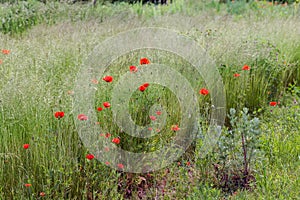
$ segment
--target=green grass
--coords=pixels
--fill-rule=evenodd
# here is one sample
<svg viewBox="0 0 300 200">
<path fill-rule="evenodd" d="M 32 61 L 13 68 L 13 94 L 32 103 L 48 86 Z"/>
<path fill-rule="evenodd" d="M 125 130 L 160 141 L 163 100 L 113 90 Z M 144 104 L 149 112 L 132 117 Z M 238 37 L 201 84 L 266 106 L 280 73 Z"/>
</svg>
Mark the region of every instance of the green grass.
<svg viewBox="0 0 300 200">
<path fill-rule="evenodd" d="M 8 14 L 24 4 L 11 6 L 3 5 L 0 16 L 13 19 L 10 29 L 1 29 L 0 38 L 0 49 L 8 49 L 12 52 L 8 55 L 0 54 L 0 78 L 0 199 L 93 199 L 122 199 L 130 196 L 134 199 L 138 199 L 138 188 L 145 193 L 143 198 L 179 199 L 299 199 L 300 136 L 299 97 L 300 77 L 299 54 L 300 42 L 299 29 L 300 25 L 298 5 L 269 7 L 263 3 L 219 5 L 215 3 L 201 3 L 178 1 L 171 6 L 147 6 L 122 4 L 112 5 L 98 5 L 95 9 L 88 5 L 72 5 L 53 3 L 45 5 L 34 2 L 28 2 L 37 10 L 25 16 Z M 85 158 L 88 151 L 81 141 L 74 123 L 73 95 L 68 93 L 74 89 L 74 83 L 82 64 L 94 47 L 106 38 L 123 31 L 144 26 L 165 27 L 177 30 L 190 37 L 203 47 L 215 61 L 224 82 L 226 93 L 227 109 L 234 108 L 239 111 L 244 107 L 249 107 L 251 115 L 259 117 L 261 123 L 260 156 L 255 158 L 252 166 L 257 184 L 252 191 L 239 190 L 233 194 L 224 193 L 221 189 L 215 187 L 214 171 L 213 164 L 217 163 L 218 150 L 201 159 L 196 156 L 201 144 L 201 139 L 197 140 L 183 157 L 167 168 L 148 174 L 137 174 L 123 173 L 112 169 L 94 159 L 90 161 Z M 160 103 L 166 106 L 169 113 L 173 113 L 161 135 L 145 141 L 134 140 L 122 132 L 119 136 L 117 126 L 111 122 L 111 112 L 99 113 L 98 117 L 113 137 L 120 136 L 122 148 L 138 151 L 152 151 L 167 143 L 172 134 L 168 127 L 180 119 L 180 109 L 178 103 L 171 92 L 154 85 L 142 95 L 138 90 L 133 94 L 130 111 L 137 124 L 144 125 L 150 123 L 147 111 L 156 101 L 157 97 L 161 97 Z M 184 59 L 167 52 L 149 51 L 140 51 L 120 58 L 112 63 L 108 72 L 118 80 L 119 75 L 127 71 L 130 64 L 138 65 L 139 58 L 145 55 L 153 62 L 169 65 L 179 71 L 185 68 L 183 75 L 191 82 L 196 93 L 204 86 L 202 79 L 194 81 L 198 75 L 192 71 L 191 66 Z M 96 107 L 105 100 L 109 100 L 109 94 L 112 88 L 104 84 L 99 76 Z M 210 100 L 198 98 L 204 116 L 209 114 Z M 55 111 L 65 111 L 65 116 L 59 120 L 54 117 Z M 269 106 L 269 101 L 281 102 L 275 108 Z M 251 67 L 250 71 L 241 70 L 245 63 Z M 30 22 L 25 28 L 19 26 L 23 21 Z M 25 142 L 30 144 L 29 150 L 22 149 Z M 32 183 L 31 187 L 25 188 L 24 183 Z M 40 192 L 46 192 L 46 197 L 40 197 Z M 241 77 L 234 77 L 233 73 L 240 73 Z M 204 128 L 208 121 L 202 121 Z M 185 164 L 189 161 L 191 166 Z M 295 99 L 299 104 L 294 104 Z M 224 129 L 223 134 L 228 130 Z"/>
</svg>

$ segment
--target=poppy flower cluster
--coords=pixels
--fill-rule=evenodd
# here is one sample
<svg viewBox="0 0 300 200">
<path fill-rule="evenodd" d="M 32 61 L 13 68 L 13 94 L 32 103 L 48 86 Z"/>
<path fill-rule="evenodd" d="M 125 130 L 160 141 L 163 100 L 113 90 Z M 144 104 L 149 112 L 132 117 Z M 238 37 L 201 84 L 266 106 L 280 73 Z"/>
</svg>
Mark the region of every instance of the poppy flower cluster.
<svg viewBox="0 0 300 200">
<path fill-rule="evenodd" d="M 248 71 L 252 68 L 250 66 L 246 65 L 245 64 L 242 68 L 243 71 Z M 236 78 L 241 76 L 241 74 L 240 73 L 236 73 L 232 76 L 236 77 Z"/>
</svg>

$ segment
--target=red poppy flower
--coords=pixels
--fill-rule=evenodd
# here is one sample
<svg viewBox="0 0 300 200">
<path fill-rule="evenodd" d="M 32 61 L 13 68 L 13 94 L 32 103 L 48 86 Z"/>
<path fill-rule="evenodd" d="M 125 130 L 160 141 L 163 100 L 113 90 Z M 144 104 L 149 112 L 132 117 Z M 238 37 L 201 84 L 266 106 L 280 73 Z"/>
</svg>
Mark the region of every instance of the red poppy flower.
<svg viewBox="0 0 300 200">
<path fill-rule="evenodd" d="M 106 133 L 105 136 L 107 138 L 108 138 L 112 135 L 110 133 Z"/>
<path fill-rule="evenodd" d="M 141 85 L 139 88 L 140 91 L 143 92 L 147 89 L 146 88 L 144 85 Z"/>
<path fill-rule="evenodd" d="M 149 86 L 149 82 L 148 84 L 147 82 L 142 85 L 146 88 Z"/>
<path fill-rule="evenodd" d="M 248 65 L 244 65 L 242 69 L 243 70 L 250 70 L 250 67 Z"/>
<path fill-rule="evenodd" d="M 23 147 L 24 149 L 28 149 L 30 145 L 28 144 L 24 144 Z"/>
<path fill-rule="evenodd" d="M 154 116 L 150 116 L 150 118 L 152 121 L 156 120 L 156 117 Z"/>
<path fill-rule="evenodd" d="M 146 58 L 142 58 L 141 57 L 140 62 L 141 65 L 150 64 L 150 60 Z"/>
<path fill-rule="evenodd" d="M 38 194 L 42 197 L 44 197 L 46 195 L 45 192 L 41 192 Z"/>
<path fill-rule="evenodd" d="M 3 48 L 2 53 L 7 55 L 8 54 L 10 53 L 10 50 L 4 49 Z"/>
<path fill-rule="evenodd" d="M 4 63 L 3 62 L 0 58 L 0 64 Z"/>
<path fill-rule="evenodd" d="M 105 108 L 109 108 L 111 106 L 109 102 L 104 102 L 103 105 Z"/>
<path fill-rule="evenodd" d="M 118 144 L 120 143 L 120 139 L 118 138 L 113 138 L 112 141 L 113 143 Z"/>
<path fill-rule="evenodd" d="M 102 107 L 98 107 L 97 109 L 98 111 L 102 111 L 104 109 Z"/>
<path fill-rule="evenodd" d="M 129 68 L 131 73 L 132 72 L 137 72 L 138 70 L 139 69 L 135 66 L 131 66 Z"/>
<path fill-rule="evenodd" d="M 84 114 L 79 114 L 78 117 L 78 119 L 83 121 L 88 120 L 88 116 L 87 116 Z"/>
<path fill-rule="evenodd" d="M 148 130 L 151 131 L 154 129 L 151 127 L 149 127 Z"/>
<path fill-rule="evenodd" d="M 157 115 L 161 115 L 162 112 L 160 111 L 156 111 L 156 112 Z"/>
<path fill-rule="evenodd" d="M 94 159 L 94 155 L 92 154 L 87 154 L 86 157 L 89 161 L 90 160 Z"/>
<path fill-rule="evenodd" d="M 113 81 L 113 77 L 111 76 L 106 76 L 102 79 L 107 82 L 112 82 Z"/>
<path fill-rule="evenodd" d="M 124 167 L 124 165 L 120 163 L 116 165 L 118 166 L 117 167 L 121 169 L 125 168 Z"/>
<path fill-rule="evenodd" d="M 192 165 L 191 164 L 189 161 L 185 164 L 188 166 Z"/>
<path fill-rule="evenodd" d="M 179 131 L 180 129 L 178 125 L 172 125 L 171 130 L 174 131 Z"/>
<path fill-rule="evenodd" d="M 235 72 L 234 77 L 240 77 L 240 74 L 236 73 Z"/>
<path fill-rule="evenodd" d="M 209 94 L 209 91 L 207 89 L 203 88 L 198 92 L 201 94 L 205 96 Z"/>
<path fill-rule="evenodd" d="M 269 105 L 272 106 L 276 106 L 277 104 L 277 102 L 270 102 Z"/>
<path fill-rule="evenodd" d="M 63 118 L 64 116 L 64 112 L 60 111 L 56 112 L 55 112 L 54 116 L 59 119 L 59 118 Z"/>
<path fill-rule="evenodd" d="M 33 184 L 27 183 L 23 185 L 26 187 L 31 187 L 32 185 Z"/>
<path fill-rule="evenodd" d="M 111 163 L 107 161 L 106 160 L 105 164 L 108 165 Z"/>
</svg>

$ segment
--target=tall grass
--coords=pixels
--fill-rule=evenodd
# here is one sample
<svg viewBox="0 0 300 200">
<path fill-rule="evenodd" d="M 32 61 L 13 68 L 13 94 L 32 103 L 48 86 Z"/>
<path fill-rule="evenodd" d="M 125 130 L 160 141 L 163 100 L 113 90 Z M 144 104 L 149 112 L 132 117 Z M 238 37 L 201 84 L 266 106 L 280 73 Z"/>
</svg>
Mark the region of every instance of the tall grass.
<svg viewBox="0 0 300 200">
<path fill-rule="evenodd" d="M 144 198 L 197 199 L 201 198 L 208 199 L 229 197 L 216 187 L 211 179 L 215 162 L 213 153 L 202 159 L 188 153 L 167 169 L 148 174 L 127 174 L 116 171 L 95 160 L 88 161 L 85 157 L 88 152 L 79 139 L 74 122 L 72 106 L 72 92 L 77 74 L 83 61 L 98 43 L 113 34 L 136 27 L 147 26 L 167 27 L 179 30 L 199 43 L 215 60 L 223 79 L 226 89 L 227 109 L 233 107 L 239 110 L 246 106 L 252 111 L 263 110 L 263 114 L 259 116 L 262 121 L 262 151 L 266 154 L 255 162 L 256 188 L 252 191 L 238 191 L 234 194 L 237 199 L 292 199 L 298 197 L 299 175 L 299 128 L 299 105 L 285 100 L 289 83 L 294 84 L 294 88 L 299 87 L 299 40 L 299 16 L 293 16 L 293 8 L 271 8 L 265 12 L 261 7 L 256 11 L 246 8 L 247 15 L 228 14 L 225 5 L 221 5 L 219 12 L 208 8 L 206 4 L 200 4 L 195 7 L 190 7 L 191 2 L 185 6 L 182 1 L 169 7 L 155 6 L 142 7 L 138 5 L 130 7 L 126 4 L 120 4 L 115 6 L 101 5 L 95 8 L 74 6 L 56 7 L 61 14 L 67 9 L 72 10 L 71 14 L 72 18 L 63 20 L 57 16 L 50 19 L 56 23 L 50 26 L 40 21 L 21 37 L 0 34 L 0 49 L 8 49 L 12 52 L 7 55 L 1 54 L 0 73 L 1 77 L 0 88 L 0 197 L 4 199 L 33 199 L 42 198 L 40 192 L 46 192 L 45 199 L 120 199 L 132 196 L 137 198 L 141 191 Z M 142 113 L 144 98 L 139 101 L 133 101 L 131 111 L 138 123 L 145 124 L 150 120 Z M 117 78 L 118 64 L 122 65 L 122 70 L 128 70 L 129 63 L 136 62 L 140 54 L 127 58 L 122 58 L 110 68 Z M 177 68 L 189 66 L 181 59 L 169 54 L 164 54 L 152 59 L 162 60 L 168 64 L 178 64 Z M 165 102 L 171 103 L 169 110 L 177 113 L 178 109 L 171 93 L 165 92 L 166 97 Z M 156 96 L 151 94 L 161 94 L 161 88 L 152 88 L 149 105 Z M 281 106 L 270 110 L 269 101 L 282 101 Z M 54 117 L 55 111 L 65 111 L 65 116 L 59 120 Z M 124 148 L 140 149 L 134 146 L 138 141 L 133 141 L 131 146 L 124 144 Z M 158 148 L 159 140 L 151 141 L 152 148 Z M 106 97 L 100 91 L 98 95 L 100 104 Z M 250 71 L 243 71 L 242 67 L 246 64 L 251 67 Z M 114 124 L 106 124 L 116 134 Z M 194 146 L 197 150 L 201 145 L 200 139 Z M 22 149 L 25 143 L 31 144 L 28 149 Z M 106 10 L 107 16 L 114 15 L 109 19 L 101 12 Z M 279 12 L 283 13 L 278 19 L 274 15 Z M 24 183 L 31 183 L 32 187 L 26 188 Z M 233 73 L 240 73 L 241 77 L 234 77 Z M 137 92 L 132 98 L 140 98 Z M 179 14 L 172 14 L 179 10 Z"/>
</svg>

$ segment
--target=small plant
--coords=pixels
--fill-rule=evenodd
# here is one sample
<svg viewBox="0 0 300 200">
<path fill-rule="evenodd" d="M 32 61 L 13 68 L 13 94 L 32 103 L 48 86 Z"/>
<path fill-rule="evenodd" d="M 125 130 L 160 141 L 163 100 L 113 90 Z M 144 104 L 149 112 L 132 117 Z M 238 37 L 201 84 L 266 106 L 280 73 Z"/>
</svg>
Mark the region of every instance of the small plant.
<svg viewBox="0 0 300 200">
<path fill-rule="evenodd" d="M 221 137 L 218 143 L 218 163 L 214 163 L 214 183 L 215 187 L 219 188 L 228 193 L 233 193 L 240 189 L 250 190 L 254 187 L 255 183 L 254 171 L 252 170 L 251 166 L 253 159 L 257 153 L 259 145 L 259 138 L 261 134 L 259 127 L 260 120 L 257 118 L 250 119 L 247 108 L 245 108 L 241 111 L 239 116 L 236 116 L 236 109 L 230 109 L 229 119 L 230 119 L 231 128 L 224 133 Z"/>
</svg>

